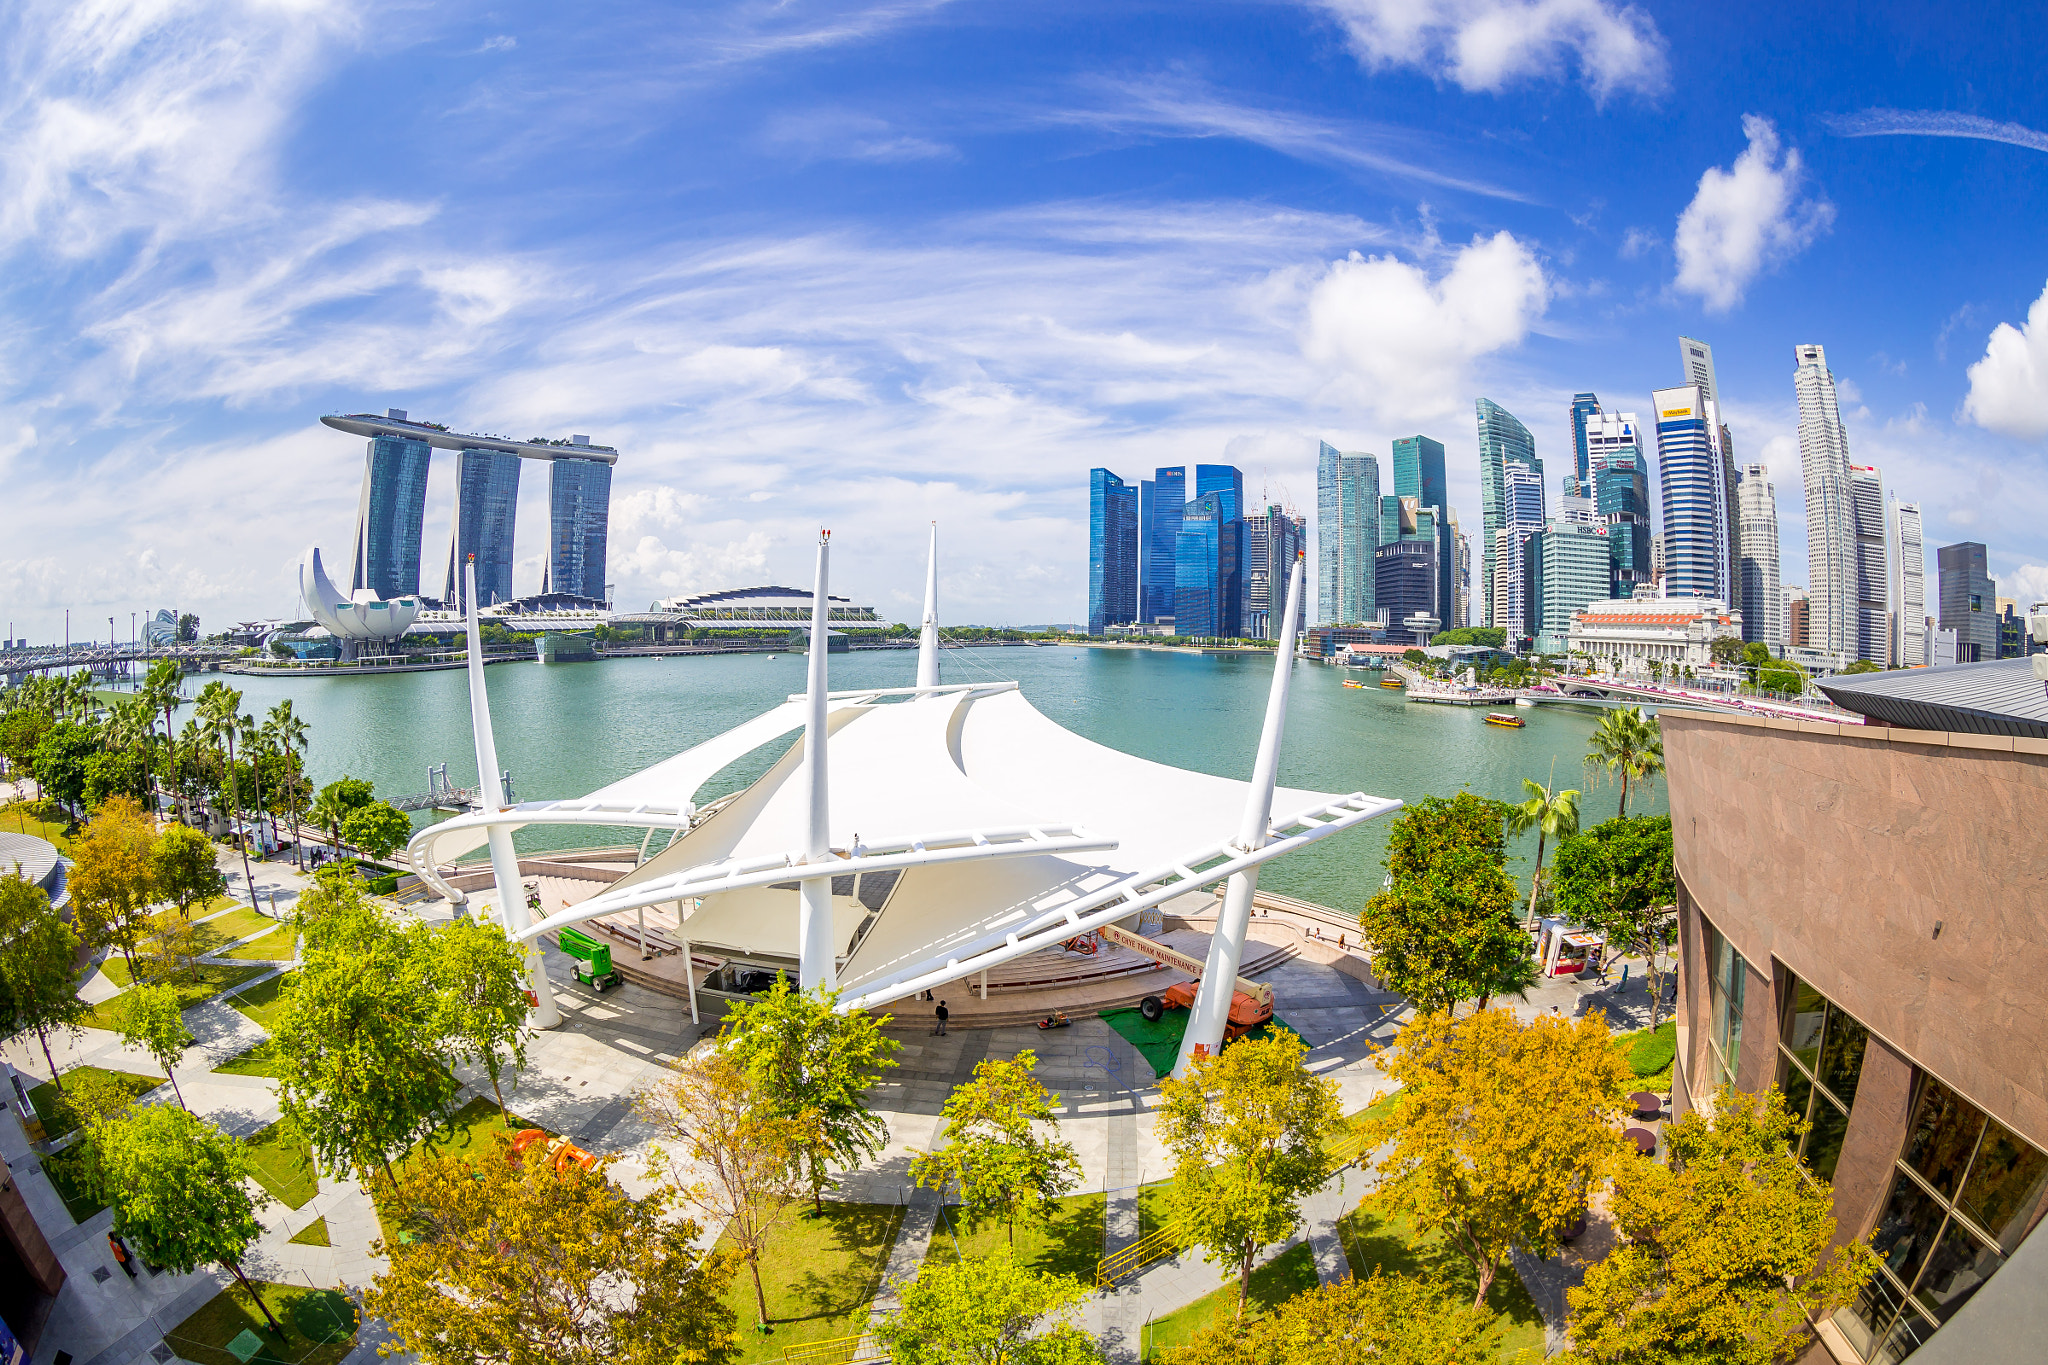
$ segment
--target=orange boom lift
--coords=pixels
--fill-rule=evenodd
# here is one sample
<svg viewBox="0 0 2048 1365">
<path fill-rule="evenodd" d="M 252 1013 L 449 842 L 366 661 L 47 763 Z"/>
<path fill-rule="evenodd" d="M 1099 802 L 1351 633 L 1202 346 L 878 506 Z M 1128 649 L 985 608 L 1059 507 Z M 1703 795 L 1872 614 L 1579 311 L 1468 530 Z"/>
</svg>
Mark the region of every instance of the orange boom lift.
<svg viewBox="0 0 2048 1365">
<path fill-rule="evenodd" d="M 1167 1009 L 1184 1009 L 1192 1006 L 1206 963 L 1134 933 L 1111 925 L 1097 930 L 1104 941 L 1131 949 L 1163 966 L 1175 968 L 1194 976 L 1197 980 L 1175 984 L 1161 996 L 1146 996 L 1139 1008 L 1147 1020 L 1159 1020 Z M 1274 993 L 1270 984 L 1253 982 L 1237 976 L 1224 1037 L 1227 1044 L 1271 1021 L 1274 1014 Z"/>
</svg>

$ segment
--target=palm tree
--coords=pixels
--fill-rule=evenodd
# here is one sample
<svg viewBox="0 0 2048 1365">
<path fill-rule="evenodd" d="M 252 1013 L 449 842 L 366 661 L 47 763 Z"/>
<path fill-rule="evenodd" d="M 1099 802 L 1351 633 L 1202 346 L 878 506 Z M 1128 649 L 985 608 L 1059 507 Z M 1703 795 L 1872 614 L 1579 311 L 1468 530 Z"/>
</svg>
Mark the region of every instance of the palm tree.
<svg viewBox="0 0 2048 1365">
<path fill-rule="evenodd" d="M 161 712 L 165 722 L 166 751 L 171 761 L 171 781 L 174 788 L 177 780 L 175 733 L 173 726 L 173 710 L 184 702 L 180 694 L 181 669 L 173 659 L 159 659 L 151 665 L 138 696 L 148 704 L 152 713 Z M 164 789 L 160 779 L 159 793 Z"/>
<path fill-rule="evenodd" d="M 294 714 L 289 698 L 279 701 L 269 714 L 265 729 L 271 740 L 286 758 L 291 789 L 288 803 L 291 814 L 295 864 L 303 869 L 299 837 L 298 782 L 302 776 L 302 753 L 307 743 L 307 725 Z"/>
<path fill-rule="evenodd" d="M 1533 828 L 1538 832 L 1539 839 L 1535 870 L 1532 876 L 1528 918 L 1533 923 L 1547 842 L 1553 838 L 1561 841 L 1575 835 L 1579 829 L 1579 799 L 1582 793 L 1576 789 L 1553 790 L 1550 785 L 1540 785 L 1527 778 L 1522 780 L 1527 799 L 1511 807 L 1506 826 L 1511 835 L 1521 835 Z"/>
<path fill-rule="evenodd" d="M 245 714 L 238 718 L 236 725 L 244 745 L 244 755 L 250 759 L 255 790 L 253 794 L 252 807 L 260 835 L 265 811 L 262 788 L 261 762 L 268 750 L 268 733 L 251 715 Z"/>
<path fill-rule="evenodd" d="M 1587 765 L 1604 767 L 1610 774 L 1620 773 L 1621 791 L 1619 814 L 1625 816 L 1630 779 L 1649 781 L 1665 771 L 1663 747 L 1657 723 L 1643 716 L 1639 707 L 1630 706 L 1609 712 L 1598 725 L 1589 742 Z"/>
<path fill-rule="evenodd" d="M 238 844 L 244 866 L 245 884 L 253 908 L 256 904 L 256 893 L 247 851 L 246 833 L 239 818 L 239 799 L 234 747 L 242 721 L 236 712 L 241 698 L 240 693 L 217 681 L 207 684 L 196 703 L 202 734 L 209 743 L 225 744 L 232 816 L 236 825 Z"/>
</svg>

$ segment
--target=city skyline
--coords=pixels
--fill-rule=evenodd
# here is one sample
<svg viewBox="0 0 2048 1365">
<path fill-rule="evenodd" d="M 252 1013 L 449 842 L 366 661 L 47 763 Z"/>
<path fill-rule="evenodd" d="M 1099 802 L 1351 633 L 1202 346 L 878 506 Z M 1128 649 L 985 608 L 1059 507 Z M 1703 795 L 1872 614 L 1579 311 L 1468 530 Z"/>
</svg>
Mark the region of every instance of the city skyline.
<svg viewBox="0 0 2048 1365">
<path fill-rule="evenodd" d="M 434 9 L 394 25 L 359 5 L 326 0 L 300 18 L 168 8 L 75 33 L 60 6 L 9 11 L 10 50 L 35 54 L 18 81 L 0 299 L 17 338 L 0 392 L 0 450 L 22 526 L 0 568 L 20 633 L 55 639 L 66 605 L 83 619 L 173 599 L 211 623 L 288 613 L 299 523 L 347 524 L 358 489 L 335 485 L 307 414 L 391 403 L 485 429 L 566 430 L 601 412 L 607 437 L 636 452 L 613 492 L 612 554 L 623 601 L 799 576 L 817 526 L 845 527 L 848 572 L 892 615 L 915 616 L 915 529 L 936 517 L 962 534 L 964 616 L 994 622 L 1080 616 L 1086 522 L 1068 492 L 1092 466 L 1141 471 L 1201 449 L 1306 508 L 1318 441 L 1361 451 L 1422 430 L 1445 442 L 1449 498 L 1483 557 L 1471 400 L 1484 394 L 1531 423 L 1554 480 L 1566 473 L 1564 412 L 1587 390 L 1628 411 L 1669 383 L 1672 334 L 1712 340 L 1737 460 L 1771 466 L 1790 565 L 1806 557 L 1785 347 L 1827 341 L 1856 458 L 1920 500 L 1929 543 L 1985 542 L 2001 584 L 2048 585 L 2048 491 L 2035 476 L 2048 407 L 2026 364 L 2048 341 L 2038 234 L 2048 177 L 2047 108 L 2007 18 L 1887 38 L 1898 17 L 1816 27 L 1787 14 L 1587 6 L 1588 30 L 1543 11 L 1482 72 L 1452 57 L 1492 9 L 1428 8 L 1404 46 L 1340 5 L 1210 7 L 1166 29 L 1137 12 L 1092 16 L 1086 45 L 1059 11 L 826 4 L 691 9 L 652 45 L 629 11 L 576 22 L 540 6 Z M 545 509 L 520 508 L 518 590 L 539 579 Z M 1687 74 L 1680 99 L 1672 53 L 1746 54 Z M 453 515 L 453 484 L 427 490 L 430 526 Z M 1593 41 L 1607 31 L 1644 35 L 1626 61 Z M 565 51 L 589 78 L 555 99 Z M 1583 170 L 1630 165 L 1626 194 Z"/>
</svg>

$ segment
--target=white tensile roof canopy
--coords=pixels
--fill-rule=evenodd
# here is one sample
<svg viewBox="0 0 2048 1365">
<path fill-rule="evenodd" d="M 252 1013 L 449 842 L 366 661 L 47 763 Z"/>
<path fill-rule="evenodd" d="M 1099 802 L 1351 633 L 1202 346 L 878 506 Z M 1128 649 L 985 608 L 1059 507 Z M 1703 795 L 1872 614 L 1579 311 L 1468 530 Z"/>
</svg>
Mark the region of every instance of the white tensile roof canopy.
<svg viewBox="0 0 2048 1365">
<path fill-rule="evenodd" d="M 1259 784 L 1197 773 L 1134 757 L 1071 733 L 1033 707 L 1014 682 L 939 684 L 934 584 L 929 582 L 918 686 L 826 694 L 824 653 L 811 652 L 811 690 L 703 744 L 581 798 L 475 811 L 419 832 L 407 852 L 425 880 L 458 901 L 434 867 L 483 844 L 490 831 L 536 823 L 629 826 L 671 831 L 671 842 L 600 894 L 531 924 L 507 922 L 515 937 L 528 938 L 587 919 L 660 903 L 679 906 L 690 943 L 736 956 L 802 960 L 805 987 L 824 977 L 842 991 L 841 1008 L 874 1007 L 1034 951 L 1215 881 L 1397 807 L 1398 801 L 1273 787 L 1281 716 L 1269 714 Z M 755 783 L 699 813 L 697 793 L 732 761 L 802 731 Z M 807 876 L 820 896 L 830 878 L 829 917 L 809 918 L 799 884 Z M 1276 667 L 1291 664 L 1291 628 L 1277 653 Z M 1284 712 L 1285 673 L 1273 688 Z"/>
</svg>

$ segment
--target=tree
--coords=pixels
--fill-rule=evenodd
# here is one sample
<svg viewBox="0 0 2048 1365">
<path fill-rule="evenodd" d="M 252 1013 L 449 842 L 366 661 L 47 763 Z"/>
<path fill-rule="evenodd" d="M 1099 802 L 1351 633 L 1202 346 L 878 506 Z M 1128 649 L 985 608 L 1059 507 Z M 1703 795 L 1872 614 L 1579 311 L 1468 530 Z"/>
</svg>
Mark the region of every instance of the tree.
<svg viewBox="0 0 2048 1365">
<path fill-rule="evenodd" d="M 1588 766 L 1604 767 L 1610 775 L 1619 773 L 1621 786 L 1619 812 L 1625 815 L 1630 780 L 1649 781 L 1664 771 L 1664 754 L 1657 722 L 1644 717 L 1638 707 L 1632 706 L 1610 711 L 1602 718 L 1589 741 Z"/>
<path fill-rule="evenodd" d="M 1675 931 L 1675 885 L 1672 830 L 1670 817 L 1616 817 L 1562 843 L 1553 864 L 1553 893 L 1561 915 L 1606 935 L 1609 943 L 1645 960 L 1651 996 L 1650 1027 L 1656 1027 L 1664 985 L 1663 956 L 1671 950 Z"/>
<path fill-rule="evenodd" d="M 1882 671 L 1881 665 L 1867 659 L 1859 659 L 1846 666 L 1842 671 L 1843 675 L 1856 675 Z"/>
<path fill-rule="evenodd" d="M 1443 1289 L 1422 1279 L 1384 1275 L 1377 1270 L 1369 1280 L 1349 1279 L 1321 1286 L 1283 1302 L 1273 1313 L 1248 1324 L 1238 1320 L 1217 1320 L 1184 1346 L 1166 1352 L 1165 1365 L 1347 1365 L 1369 1360 L 1375 1365 L 1462 1365 L 1495 1359 L 1507 1323 L 1499 1314 L 1453 1301 Z"/>
<path fill-rule="evenodd" d="M 82 810 L 85 796 L 88 762 L 103 751 L 91 727 L 62 719 L 44 730 L 38 739 L 32 758 L 33 775 L 44 794 L 64 804 L 74 817 Z"/>
<path fill-rule="evenodd" d="M 391 1264 L 364 1292 L 364 1309 L 384 1321 L 405 1349 L 429 1365 L 473 1365 L 481 1360 L 513 1365 L 723 1365 L 738 1358 L 733 1311 L 722 1302 L 733 1271 L 727 1254 L 700 1255 L 692 1246 L 702 1232 L 696 1222 L 667 1216 L 673 1198 L 666 1190 L 635 1200 L 606 1179 L 607 1160 L 595 1168 L 492 1157 L 476 1162 L 453 1156 L 419 1163 L 388 1189 L 388 1199 L 416 1239 L 377 1247 Z"/>
<path fill-rule="evenodd" d="M 7 760 L 9 771 L 33 776 L 35 757 L 40 742 L 55 723 L 48 714 L 33 706 L 21 705 L 9 711 L 0 721 L 0 756 Z"/>
<path fill-rule="evenodd" d="M 1804 674 L 1784 661 L 1776 661 L 1775 666 L 1762 667 L 1757 674 L 1757 685 L 1764 690 L 1785 693 L 1804 693 Z"/>
<path fill-rule="evenodd" d="M 246 830 L 240 819 L 239 787 L 235 764 L 234 745 L 242 728 L 238 709 L 242 694 L 218 681 L 207 684 L 197 702 L 202 737 L 210 744 L 225 744 L 231 815 L 236 825 L 237 841 L 244 867 L 245 883 L 252 907 L 256 904 L 256 893 L 247 850 Z"/>
<path fill-rule="evenodd" d="M 1876 1259 L 1862 1241 L 1827 1254 L 1837 1230 L 1830 1187 L 1807 1173 L 1787 1147 L 1807 1125 L 1786 1111 L 1777 1089 L 1755 1096 L 1723 1085 L 1710 1109 L 1695 1109 L 1664 1130 L 1669 1163 L 1625 1162 L 1617 1171 L 1609 1207 L 1622 1241 L 1587 1272 L 1583 1286 L 1567 1290 L 1572 1345 L 1562 1358 L 1571 1365 L 1656 1365 L 1765 1365 L 1794 1357 L 1809 1338 L 1808 1324 L 1850 1302 L 1875 1270 Z"/>
<path fill-rule="evenodd" d="M 285 807 L 291 815 L 295 866 L 303 867 L 299 835 L 299 818 L 306 805 L 306 793 L 310 789 L 303 776 L 303 754 L 307 744 L 308 728 L 303 720 L 294 713 L 291 700 L 287 697 L 273 707 L 264 726 L 269 739 L 284 759 L 287 769 L 286 789 L 290 798 Z"/>
<path fill-rule="evenodd" d="M 525 1040 L 528 1005 L 522 952 L 508 941 L 501 927 L 458 915 L 434 935 L 434 972 L 439 986 L 440 1032 L 457 1058 L 482 1062 L 490 1077 L 501 1111 L 501 1119 L 510 1127 L 499 1078 L 506 1063 L 523 1068 L 526 1059 Z"/>
<path fill-rule="evenodd" d="M 114 1011 L 117 1030 L 125 1044 L 142 1049 L 163 1067 L 172 1084 L 180 1105 L 184 1105 L 173 1067 L 196 1040 L 183 1021 L 179 996 L 172 987 L 160 985 L 136 985 L 120 997 Z"/>
<path fill-rule="evenodd" d="M 72 846 L 73 866 L 69 884 L 74 912 L 89 943 L 118 946 L 134 973 L 136 940 L 146 925 L 149 907 L 156 893 L 152 864 L 155 836 L 149 821 L 135 801 L 118 796 L 102 807 Z"/>
<path fill-rule="evenodd" d="M 777 1114 L 790 1118 L 811 1116 L 803 1156 L 815 1211 L 820 1212 L 830 1163 L 849 1164 L 875 1156 L 889 1140 L 887 1124 L 869 1108 L 866 1094 L 881 1069 L 897 1065 L 890 1057 L 901 1045 L 880 1031 L 890 1021 L 861 1012 L 841 1013 L 836 1010 L 837 991 L 795 991 L 780 974 L 768 993 L 754 1002 L 731 1006 L 721 1032 L 721 1043 L 735 1055 Z"/>
<path fill-rule="evenodd" d="M 317 1157 L 336 1175 L 380 1164 L 389 1178 L 391 1157 L 444 1124 L 460 1087 L 441 1062 L 440 1013 L 431 973 L 433 949 L 428 928 L 416 922 L 403 931 L 359 907 L 307 933 L 303 966 L 285 989 L 282 1012 L 272 1030 L 272 1044 L 280 1062 L 280 1106 L 305 1132 Z"/>
<path fill-rule="evenodd" d="M 944 1144 L 933 1151 L 918 1154 L 911 1165 L 914 1182 L 934 1189 L 957 1188 L 967 1216 L 977 1223 L 985 1217 L 1001 1217 L 1005 1221 L 1013 1248 L 1017 1212 L 1036 1213 L 1077 1186 L 1080 1176 L 1079 1158 L 1071 1144 L 1056 1136 L 1047 1137 L 1034 1125 L 1055 1123 L 1050 1092 L 1035 1078 L 1036 1053 L 1024 1048 L 1014 1060 L 986 1059 L 976 1065 L 973 1080 L 956 1087 L 945 1103 Z"/>
<path fill-rule="evenodd" d="M 1583 1211 L 1597 1179 L 1624 1154 L 1635 1156 L 1619 1129 L 1631 1072 L 1611 1046 L 1603 1015 L 1596 1012 L 1575 1020 L 1543 1015 L 1525 1026 L 1505 1009 L 1480 1011 L 1458 1021 L 1447 1013 L 1427 1014 L 1410 1022 L 1395 1047 L 1380 1053 L 1381 1070 L 1400 1084 L 1392 1109 L 1365 1125 L 1365 1146 L 1393 1145 L 1378 1167 L 1380 1197 L 1389 1207 L 1411 1217 L 1419 1233 L 1437 1233 L 1474 1267 L 1479 1285 L 1473 1306 L 1481 1306 L 1504 1258 L 1516 1246 L 1541 1259 L 1555 1254 L 1562 1233 Z"/>
<path fill-rule="evenodd" d="M 12 871 L 0 875 L 0 1037 L 10 1038 L 28 1032 L 34 1032 L 61 1095 L 65 1089 L 50 1049 L 50 1031 L 61 1028 L 76 1033 L 88 1006 L 75 994 L 76 959 L 80 940 L 62 914 L 52 908 L 44 890 Z"/>
<path fill-rule="evenodd" d="M 901 1310 L 873 1328 L 876 1338 L 886 1346 L 895 1365 L 1092 1365 L 1102 1358 L 1089 1336 L 1073 1323 L 1046 1320 L 1063 1314 L 1090 1296 L 1087 1286 L 1072 1277 L 1033 1271 L 1016 1265 L 1007 1254 L 942 1265 L 928 1262 L 913 1280 L 900 1286 Z"/>
<path fill-rule="evenodd" d="M 1463 790 L 1455 798 L 1424 797 L 1392 822 L 1385 860 L 1389 884 L 1369 901 L 1360 917 L 1362 936 L 1371 948 L 1374 974 L 1384 986 L 1407 996 L 1419 1012 L 1450 1008 L 1461 1000 L 1527 987 L 1531 977 L 1519 963 L 1529 957 L 1527 935 L 1515 918 L 1519 895 L 1505 868 L 1505 824 L 1512 807 Z"/>
<path fill-rule="evenodd" d="M 1542 874 L 1546 840 L 1553 838 L 1562 840 L 1575 834 L 1579 827 L 1579 791 L 1575 789 L 1554 790 L 1550 784 L 1539 785 L 1524 777 L 1523 784 L 1526 800 L 1510 808 L 1507 824 L 1510 834 L 1521 835 L 1534 828 L 1539 837 L 1535 869 L 1531 881 L 1528 918 L 1534 922 Z"/>
<path fill-rule="evenodd" d="M 1211 1262 L 1235 1266 L 1239 1279 L 1238 1312 L 1241 1317 L 1257 1250 L 1288 1236 L 1299 1222 L 1297 1200 L 1321 1185 L 1331 1168 L 1323 1143 L 1342 1123 L 1336 1082 L 1311 1075 L 1304 1065 L 1307 1045 L 1292 1032 L 1280 1031 L 1265 1039 L 1240 1041 L 1218 1054 L 1192 1057 L 1184 1080 L 1163 1080 L 1155 1134 L 1175 1159 L 1175 1179 L 1168 1192 L 1168 1219 L 1182 1229 L 1183 1242 L 1200 1242 Z"/>
<path fill-rule="evenodd" d="M 352 810 L 341 824 L 342 836 L 351 844 L 366 851 L 375 859 L 385 858 L 395 849 L 405 844 L 412 834 L 412 825 L 408 816 L 386 802 L 375 802 Z"/>
<path fill-rule="evenodd" d="M 186 1275 L 204 1263 L 219 1263 L 235 1275 L 281 1337 L 283 1330 L 242 1273 L 240 1261 L 258 1235 L 249 1159 L 245 1146 L 185 1109 L 158 1105 L 137 1107 L 95 1128 L 94 1193 L 114 1209 L 114 1232 L 131 1243 L 146 1262 Z"/>
<path fill-rule="evenodd" d="M 173 711 L 184 702 L 180 694 L 182 670 L 173 659 L 159 659 L 152 663 L 137 695 L 153 715 L 160 711 L 164 721 L 164 750 L 171 763 L 171 786 L 176 785 L 176 755 Z M 159 778 L 159 791 L 166 786 Z"/>
<path fill-rule="evenodd" d="M 367 781 L 345 776 L 322 787 L 309 812 L 309 818 L 327 829 L 338 853 L 341 847 L 341 827 L 351 813 L 360 807 L 367 806 L 374 800 L 372 784 Z"/>
<path fill-rule="evenodd" d="M 1741 661 L 1744 667 L 1748 670 L 1753 683 L 1757 681 L 1759 670 L 1773 662 L 1773 657 L 1768 646 L 1760 642 L 1750 642 L 1743 647 Z"/>
<path fill-rule="evenodd" d="M 176 626 L 176 640 L 181 643 L 192 643 L 197 641 L 198 635 L 199 618 L 193 613 L 185 613 L 178 616 Z"/>
<path fill-rule="evenodd" d="M 147 751 L 139 744 L 135 746 L 97 752 L 86 760 L 82 800 L 87 809 L 95 808 L 118 796 L 140 803 L 151 800 Z"/>
<path fill-rule="evenodd" d="M 1413 665 L 1420 665 L 1426 663 L 1429 657 L 1422 648 L 1412 647 L 1403 652 L 1403 661 Z"/>
<path fill-rule="evenodd" d="M 672 1062 L 670 1073 L 636 1092 L 635 1109 L 656 1127 L 663 1143 L 659 1155 L 679 1177 L 690 1171 L 698 1176 L 681 1184 L 678 1197 L 716 1224 L 752 1273 L 760 1323 L 770 1322 L 759 1262 L 770 1233 L 803 1192 L 803 1153 L 816 1122 L 813 1115 L 785 1116 L 730 1049 L 710 1049 Z"/>
<path fill-rule="evenodd" d="M 150 868 L 156 894 L 174 901 L 181 916 L 189 919 L 191 908 L 226 892 L 226 878 L 217 865 L 213 844 L 201 834 L 184 825 L 171 824 L 157 836 L 151 850 Z"/>
<path fill-rule="evenodd" d="M 1731 636 L 1721 636 L 1710 641 L 1709 654 L 1713 662 L 1727 667 L 1743 661 L 1744 645 L 1739 637 Z"/>
<path fill-rule="evenodd" d="M 1456 627 L 1438 633 L 1430 642 L 1432 646 L 1448 645 L 1453 646 L 1481 646 L 1502 650 L 1505 646 L 1505 630 L 1501 628 L 1479 627 Z"/>
</svg>

